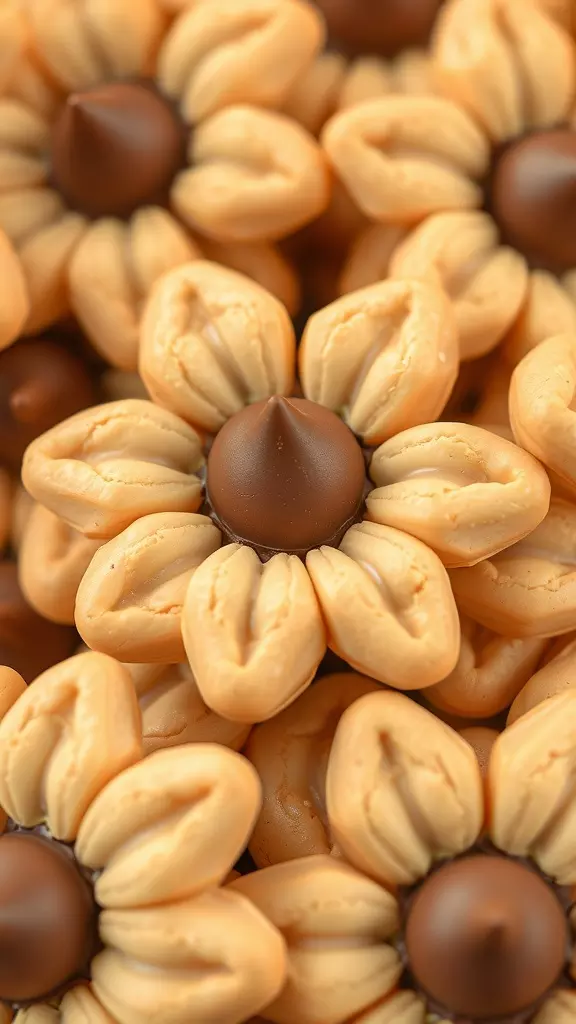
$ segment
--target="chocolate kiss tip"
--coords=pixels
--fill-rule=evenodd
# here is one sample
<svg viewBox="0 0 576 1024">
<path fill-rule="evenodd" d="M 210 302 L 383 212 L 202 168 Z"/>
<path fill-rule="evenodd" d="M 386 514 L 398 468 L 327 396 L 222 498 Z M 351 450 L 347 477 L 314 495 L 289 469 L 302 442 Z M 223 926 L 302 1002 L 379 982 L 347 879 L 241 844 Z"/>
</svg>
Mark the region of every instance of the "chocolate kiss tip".
<svg viewBox="0 0 576 1024">
<path fill-rule="evenodd" d="M 334 541 L 335 536 L 350 525 L 361 507 L 365 478 L 363 454 L 352 433 L 333 412 L 308 400 L 273 396 L 241 411 L 225 425 L 215 439 L 208 460 L 207 489 L 209 499 L 221 525 L 229 537 L 245 542 L 262 551 L 302 554 L 315 547 Z"/>
<path fill-rule="evenodd" d="M 458 859 L 440 868 L 423 883 L 410 906 L 406 924 L 406 945 L 411 971 L 418 986 L 450 1015 L 475 1020 L 509 1017 L 535 1006 L 557 982 L 565 963 L 568 946 L 568 921 L 555 891 L 536 871 L 506 856 L 477 854 Z"/>
<path fill-rule="evenodd" d="M 163 201 L 175 175 L 185 163 L 186 130 L 169 104 L 150 85 L 131 83 L 113 83 L 70 96 L 56 121 L 52 136 L 51 158 L 53 182 L 72 208 L 91 217 L 108 216 L 127 217 L 141 206 Z"/>
</svg>

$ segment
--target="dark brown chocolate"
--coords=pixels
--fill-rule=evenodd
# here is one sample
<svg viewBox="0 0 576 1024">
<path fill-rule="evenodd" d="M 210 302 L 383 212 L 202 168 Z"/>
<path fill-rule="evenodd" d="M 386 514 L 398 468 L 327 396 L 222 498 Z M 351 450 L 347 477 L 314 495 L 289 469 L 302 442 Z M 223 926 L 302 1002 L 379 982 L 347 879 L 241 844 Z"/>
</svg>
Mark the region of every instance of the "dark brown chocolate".
<svg viewBox="0 0 576 1024">
<path fill-rule="evenodd" d="M 365 466 L 362 451 L 348 427 L 331 411 L 306 399 L 275 397 L 248 407 L 230 419 L 214 440 L 207 462 L 207 492 L 215 517 L 230 539 L 241 541 L 261 552 L 284 552 L 302 554 L 323 544 L 337 544 L 344 532 L 357 516 L 362 505 L 365 481 Z"/>
<path fill-rule="evenodd" d="M 73 858 L 56 843 L 35 835 L 10 832 L 0 837 L 0 999 L 15 1004 L 33 1002 L 51 994 L 84 971 L 96 942 L 96 907 L 90 887 L 79 871 Z"/>
<path fill-rule="evenodd" d="M 71 656 L 78 643 L 78 635 L 74 629 L 47 621 L 35 612 L 26 602 L 19 586 L 17 566 L 9 561 L 0 562 L 0 665 L 8 666 L 21 674 L 25 681 L 29 683 L 51 666 Z"/>
<path fill-rule="evenodd" d="M 566 129 L 534 133 L 508 147 L 498 159 L 495 167 L 491 190 L 491 210 L 506 242 L 513 246 L 527 258 L 532 266 L 560 273 L 576 266 L 576 131 Z"/>
<path fill-rule="evenodd" d="M 325 16 L 330 37 L 347 52 L 354 54 L 372 54 L 390 57 L 407 48 L 424 45 L 427 41 L 433 26 L 435 18 L 443 0 L 316 0 L 316 5 Z"/>
<path fill-rule="evenodd" d="M 478 854 L 453 861 L 430 876 L 415 895 L 408 914 L 405 936 L 408 961 L 415 983 L 451 1018 L 460 1016 L 474 1021 L 511 1015 L 537 1003 L 558 980 L 565 966 L 569 939 L 567 918 L 555 891 L 542 877 L 521 863 L 506 857 Z"/>
<path fill-rule="evenodd" d="M 106 216 L 127 217 L 141 206 L 164 201 L 175 175 L 186 163 L 187 131 L 174 110 L 153 88 L 144 83 L 113 83 L 69 96 L 55 124 L 52 135 L 51 162 L 53 182 L 72 208 L 93 218 Z"/>
<path fill-rule="evenodd" d="M 22 457 L 26 448 L 34 439 L 57 423 L 94 403 L 96 399 L 94 386 L 84 363 L 63 346 L 51 340 L 39 339 L 20 342 L 0 352 L 0 463 L 19 474 Z"/>
</svg>

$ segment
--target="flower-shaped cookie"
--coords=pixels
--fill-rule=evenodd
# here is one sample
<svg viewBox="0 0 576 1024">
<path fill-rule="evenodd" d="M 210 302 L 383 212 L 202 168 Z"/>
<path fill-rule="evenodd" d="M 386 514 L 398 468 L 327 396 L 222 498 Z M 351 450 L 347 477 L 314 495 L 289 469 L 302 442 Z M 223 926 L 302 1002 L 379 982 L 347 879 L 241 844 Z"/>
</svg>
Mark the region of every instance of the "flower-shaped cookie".
<svg viewBox="0 0 576 1024">
<path fill-rule="evenodd" d="M 540 0 L 449 0 L 440 11 L 433 47 L 435 94 L 419 97 L 391 97 L 360 104 L 335 116 L 324 129 L 324 146 L 336 171 L 363 212 L 381 225 L 365 242 L 363 251 L 376 253 L 365 265 L 367 272 L 440 279 L 455 303 L 463 359 L 473 359 L 491 350 L 507 336 L 507 357 L 514 362 L 547 336 L 576 328 L 576 255 L 573 184 L 576 173 L 576 54 L 573 39 Z M 411 230 L 398 245 L 398 229 Z M 357 263 L 352 278 L 359 285 Z"/>
<path fill-rule="evenodd" d="M 278 107 L 323 42 L 322 18 L 304 0 L 221 0 L 191 5 L 170 20 L 157 0 L 37 0 L 26 7 L 30 23 L 20 21 L 0 91 L 0 223 L 19 255 L 31 308 L 24 329 L 32 333 L 65 314 L 70 305 L 97 348 L 115 365 L 133 368 L 137 360 L 137 327 L 141 305 L 152 283 L 166 270 L 199 254 L 189 229 L 205 235 L 215 243 L 233 243 L 230 253 L 218 244 L 210 256 L 245 268 L 270 262 L 284 295 L 286 270 L 278 253 L 259 244 L 286 236 L 319 214 L 328 202 L 329 183 L 323 155 L 313 138 L 298 124 L 268 108 Z M 10 307 L 0 314 L 0 344 L 8 341 L 22 321 L 22 282 L 16 281 Z M 0 243 L 0 268 L 8 260 Z M 238 243 L 248 243 L 247 252 L 238 251 Z"/>
<path fill-rule="evenodd" d="M 457 733 L 402 694 L 383 692 L 364 695 L 341 716 L 328 761 L 326 801 L 329 826 L 345 859 L 319 855 L 273 866 L 232 882 L 230 889 L 249 897 L 284 934 L 289 950 L 288 982 L 278 999 L 263 1015 L 275 1024 L 440 1024 L 496 1021 L 507 1024 L 573 1024 L 576 1019 L 576 972 L 573 965 L 573 886 L 576 882 L 574 777 L 576 754 L 576 692 L 570 692 L 545 702 L 497 737 L 470 737 L 491 747 L 485 779 L 472 746 Z"/>
<path fill-rule="evenodd" d="M 547 514 L 550 489 L 546 473 L 531 455 L 478 427 L 433 422 L 447 401 L 457 373 L 457 340 L 450 304 L 436 284 L 406 281 L 385 282 L 337 301 L 309 319 L 298 355 L 302 398 L 293 396 L 296 345 L 292 326 L 282 305 L 257 285 L 231 271 L 198 261 L 169 272 L 155 287 L 143 318 L 140 371 L 154 401 L 124 401 L 101 406 L 65 421 L 32 444 L 25 455 L 23 479 L 32 496 L 72 527 L 84 552 L 87 538 L 102 541 L 82 579 L 75 604 L 76 623 L 87 645 L 126 661 L 176 663 L 188 659 L 204 702 L 224 717 L 249 723 L 272 717 L 308 687 L 328 645 L 359 671 L 398 688 L 414 689 L 441 681 L 457 664 L 460 636 L 458 617 L 445 566 L 470 566 L 528 535 Z"/>
<path fill-rule="evenodd" d="M 220 888 L 245 845 L 261 801 L 256 771 L 239 755 L 213 744 L 186 745 L 157 752 L 142 761 L 142 727 L 135 693 L 128 673 L 110 659 L 88 653 L 54 667 L 24 692 L 7 670 L 0 670 L 0 804 L 3 810 L 0 846 L 3 957 L 0 963 L 0 1004 L 6 1016 L 15 1009 L 18 1024 L 61 1021 L 65 1024 L 133 1024 L 152 1019 L 172 1024 L 201 1020 L 215 1024 L 239 1024 L 266 1006 L 278 993 L 285 977 L 285 949 L 280 935 L 246 899 Z"/>
</svg>

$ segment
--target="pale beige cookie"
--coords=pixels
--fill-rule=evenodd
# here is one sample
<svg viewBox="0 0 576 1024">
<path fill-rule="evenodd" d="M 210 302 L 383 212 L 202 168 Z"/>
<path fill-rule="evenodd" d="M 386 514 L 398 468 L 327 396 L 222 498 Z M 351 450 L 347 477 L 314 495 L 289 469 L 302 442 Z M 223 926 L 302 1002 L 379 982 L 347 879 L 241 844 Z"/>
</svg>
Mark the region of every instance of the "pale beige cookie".
<svg viewBox="0 0 576 1024">
<path fill-rule="evenodd" d="M 182 633 L 187 656 L 203 699 L 213 711 L 233 721 L 251 723 L 268 720 L 293 702 L 310 684 L 326 649 L 325 629 L 319 604 L 311 581 L 302 561 L 295 555 L 277 554 L 263 564 L 252 548 L 232 543 L 213 553 L 195 572 L 188 588 L 182 616 Z"/>
<path fill-rule="evenodd" d="M 547 339 L 562 334 L 576 334 L 576 300 L 555 276 L 545 271 L 533 270 L 529 276 L 527 294 L 522 310 L 504 343 L 501 352 L 504 361 L 514 368 L 531 350 Z"/>
<path fill-rule="evenodd" d="M 7 90 L 24 53 L 26 42 L 26 27 L 18 4 L 10 1 L 3 4 L 0 10 L 0 94 Z"/>
<path fill-rule="evenodd" d="M 426 543 L 448 567 L 476 564 L 527 536 L 541 523 L 548 511 L 550 500 L 550 484 L 546 473 L 534 458 L 517 446 L 479 427 L 460 423 L 435 423 L 414 427 L 397 435 L 376 449 L 370 464 L 370 475 L 376 486 L 366 500 L 369 519 L 384 525 L 402 529 Z"/>
<path fill-rule="evenodd" d="M 215 240 L 242 242 L 280 239 L 292 233 L 319 215 L 328 205 L 330 194 L 330 177 L 326 159 L 313 137 L 299 125 L 284 115 L 248 106 L 229 106 L 205 120 L 193 133 L 189 149 L 190 169 L 183 171 L 176 179 L 172 189 L 171 198 L 174 209 L 190 227 Z"/>
<path fill-rule="evenodd" d="M 516 368 L 512 376 L 510 390 L 510 421 L 517 442 L 543 462 L 555 475 L 567 495 L 576 497 L 576 413 L 573 408 L 574 391 L 576 387 L 576 334 L 551 337 L 526 355 Z"/>
<path fill-rule="evenodd" d="M 437 285 L 414 281 L 385 281 L 343 297 L 311 317 L 304 332 L 299 352 L 301 382 L 306 398 L 326 406 L 341 415 L 350 428 L 369 445 L 375 445 L 416 424 L 436 420 L 447 402 L 458 373 L 458 343 L 453 311 L 444 293 Z"/>
<path fill-rule="evenodd" d="M 34 32 L 34 42 L 41 55 L 43 64 L 61 87 L 71 91 L 88 88 L 110 77 L 128 78 L 152 69 L 156 49 L 160 43 L 164 27 L 162 15 L 155 0 L 140 0 L 137 14 L 130 0 L 115 0 L 114 17 L 106 3 L 90 8 L 90 18 L 84 3 L 71 6 L 60 0 L 35 0 L 28 7 Z"/>
<path fill-rule="evenodd" d="M 105 404 L 75 415 L 42 435 L 29 446 L 24 458 L 22 474 L 25 486 L 34 498 L 88 537 L 106 539 L 116 535 L 141 516 L 155 512 L 195 512 L 202 502 L 201 481 L 195 474 L 203 465 L 201 441 L 197 433 L 177 416 L 147 401 L 126 400 Z"/>
<path fill-rule="evenodd" d="M 234 103 L 243 102 L 259 107 L 276 107 L 284 101 L 299 78 L 304 74 L 323 43 L 325 34 L 323 20 L 311 4 L 297 0 L 212 0 L 210 4 L 204 3 L 177 4 L 187 10 L 174 24 L 166 39 L 159 59 L 158 76 L 162 89 L 180 104 L 182 113 L 188 123 L 195 123 Z"/>
<path fill-rule="evenodd" d="M 545 664 L 529 678 L 513 703 L 508 716 L 507 723 L 511 724 L 542 702 L 569 689 L 576 688 L 576 640 L 572 639 L 559 653 Z"/>
<path fill-rule="evenodd" d="M 234 892 L 211 889 L 189 900 L 154 907 L 123 910 L 104 910 L 100 918 L 100 932 L 109 946 L 93 960 L 91 969 L 93 988 L 101 1002 L 119 1024 L 139 1024 L 155 1013 L 158 1020 L 179 1024 L 201 1021 L 211 1024 L 240 1024 L 273 1001 L 281 990 L 286 979 L 287 961 L 285 942 L 277 930 L 249 900 Z"/>
<path fill-rule="evenodd" d="M 229 887 L 231 891 L 248 897 L 284 935 L 288 948 L 289 967 L 287 982 L 278 999 L 265 1010 L 266 1018 L 277 1024 L 316 1024 L 320 1021 L 330 1024 L 360 1020 L 356 1015 L 366 1008 L 379 1004 L 395 989 L 402 970 L 401 960 L 390 942 L 398 927 L 398 911 L 395 899 L 383 888 L 348 865 L 325 856 L 314 856 L 271 867 L 240 878 Z"/>
<path fill-rule="evenodd" d="M 2 289 L 0 301 L 0 349 L 5 348 L 15 340 L 21 332 L 29 315 L 30 306 L 28 292 L 23 271 L 19 262 L 18 257 L 6 235 L 0 229 L 0 279 L 2 283 Z"/>
<path fill-rule="evenodd" d="M 185 658 L 180 621 L 187 587 L 195 571 L 221 544 L 221 533 L 208 517 L 192 513 L 168 513 L 143 516 L 95 553 L 79 585 L 76 602 L 75 621 L 80 634 L 89 647 L 122 660 L 168 664 L 183 662 Z"/>
<path fill-rule="evenodd" d="M 576 27 L 576 23 L 575 19 L 576 13 L 572 0 L 538 0 L 539 5 L 545 11 L 558 21 L 562 26 L 571 30 Z"/>
<path fill-rule="evenodd" d="M 576 807 L 574 796 L 574 779 L 576 756 L 576 692 L 572 690 L 546 700 L 501 733 L 492 752 L 488 774 L 491 838 L 499 848 L 516 856 L 533 858 L 542 871 L 560 885 L 573 885 L 576 881 L 576 851 L 573 838 Z"/>
<path fill-rule="evenodd" d="M 310 64 L 305 72 L 295 82 L 283 106 L 283 111 L 313 134 L 317 136 L 328 118 L 332 115 L 341 103 L 342 92 L 346 87 L 348 74 L 346 58 L 339 53 L 328 51 L 322 53 Z"/>
<path fill-rule="evenodd" d="M 60 1008 L 61 1024 L 115 1024 L 114 1020 L 96 999 L 91 986 L 85 985 L 77 985 L 64 996 Z"/>
<path fill-rule="evenodd" d="M 188 663 L 171 665 L 141 664 L 128 665 L 140 704 L 144 752 L 146 756 L 159 749 L 191 743 L 215 743 L 238 751 L 242 748 L 250 732 L 250 726 L 230 721 L 218 716 L 208 708 L 202 699 Z"/>
<path fill-rule="evenodd" d="M 453 672 L 442 682 L 425 690 L 423 695 L 434 707 L 454 715 L 478 719 L 488 719 L 508 708 L 535 670 L 547 644 L 546 639 L 534 638 L 515 639 L 501 636 L 461 615 L 462 641 L 458 663 Z"/>
<path fill-rule="evenodd" d="M 396 91 L 394 86 L 392 65 L 379 57 L 371 56 L 361 56 L 350 62 L 340 86 L 339 97 L 335 109 L 344 110 L 367 101 L 380 98 Z"/>
<path fill-rule="evenodd" d="M 26 684 L 24 680 L 16 671 L 6 666 L 0 666 L 0 721 L 2 720 L 19 698 L 26 690 Z M 7 821 L 7 813 L 0 807 L 0 832 L 3 832 Z M 0 1014 L 0 1024 L 4 1023 Z"/>
<path fill-rule="evenodd" d="M 361 1011 L 359 1015 L 354 1015 L 353 1019 L 348 1018 L 349 1024 L 425 1024 L 425 1002 L 413 992 L 406 990 L 401 990 L 387 997 L 365 1012 Z M 271 1024 L 270 1020 L 260 1017 L 251 1019 L 250 1024 Z M 335 1005 L 334 1014 L 338 1017 L 338 1009 Z M 450 1024 L 446 1020 L 438 1024 Z M 563 1021 L 562 1024 L 572 1024 L 572 1021 L 568 1022 Z"/>
<path fill-rule="evenodd" d="M 104 949 L 90 964 L 93 992 L 118 1024 L 131 1024 L 150 1016 L 180 1024 L 195 1020 L 238 1024 L 273 1000 L 284 983 L 286 968 L 285 944 L 275 928 L 243 897 L 217 889 L 246 844 L 260 801 L 259 782 L 252 766 L 239 755 L 216 745 L 198 744 L 159 751 L 116 776 L 94 799 L 79 827 L 74 851 L 80 862 L 98 872 L 94 895 L 103 909 L 98 922 Z"/>
<path fill-rule="evenodd" d="M 138 366 L 140 319 L 144 303 L 155 282 L 167 271 L 191 260 L 200 258 L 200 250 L 171 213 L 157 207 L 139 209 L 127 222 L 112 218 L 103 218 L 90 225 L 71 258 L 69 270 L 70 301 L 72 309 L 95 348 L 109 362 L 121 369 L 132 371 Z"/>
<path fill-rule="evenodd" d="M 560 989 L 551 995 L 546 1001 L 543 1007 L 537 1014 L 534 1019 L 534 1024 L 576 1024 L 576 993 L 567 989 Z"/>
<path fill-rule="evenodd" d="M 406 237 L 407 231 L 403 226 L 374 224 L 367 227 L 359 233 L 350 249 L 339 280 L 339 293 L 344 295 L 375 284 L 388 277 L 393 253 Z"/>
<path fill-rule="evenodd" d="M 35 502 L 22 485 L 17 485 L 14 492 L 13 498 L 9 539 L 12 547 L 17 552 L 19 548 L 24 532 L 28 518 L 35 506 Z"/>
<path fill-rule="evenodd" d="M 238 754 L 217 745 L 196 744 L 159 751 L 115 776 L 95 798 L 81 822 L 76 839 L 75 852 L 81 864 L 101 872 L 95 883 L 95 895 L 100 905 L 107 909 L 125 909 L 148 906 L 185 899 L 221 883 L 241 853 L 260 806 L 260 784 L 254 768 Z"/>
<path fill-rule="evenodd" d="M 396 92 L 406 95 L 419 96 L 429 95 L 437 91 L 434 76 L 434 71 L 430 49 L 408 49 L 400 52 L 392 64 L 393 87 Z"/>
<path fill-rule="evenodd" d="M 85 984 L 76 985 L 66 993 L 58 1009 L 48 1004 L 34 1005 L 19 1011 L 14 1019 L 14 1024 L 118 1024 L 117 1020 L 111 1017 L 95 997 L 91 986 Z M 11 1019 L 11 1015 L 3 1016 L 0 1010 L 0 1024 L 4 1024 Z"/>
<path fill-rule="evenodd" d="M 76 596 L 83 577 L 95 554 L 101 546 L 102 541 L 88 538 L 74 530 L 63 520 L 42 505 L 34 504 L 23 531 L 18 554 L 19 581 L 22 591 L 30 605 L 40 614 L 51 621 L 66 625 L 74 625 Z"/>
<path fill-rule="evenodd" d="M 576 506 L 554 498 L 546 518 L 529 537 L 492 558 L 471 567 L 452 570 L 449 577 L 461 611 L 503 636 L 519 637 L 548 637 L 570 632 L 576 628 L 576 567 L 574 556 L 576 533 Z"/>
<path fill-rule="evenodd" d="M 68 270 L 72 256 L 86 229 L 86 220 L 76 213 L 64 212 L 59 217 L 36 231 L 30 233 L 18 247 L 18 256 L 23 270 L 30 301 L 30 312 L 23 329 L 26 333 L 35 334 L 70 313 L 70 296 Z"/>
<path fill-rule="evenodd" d="M 576 61 L 571 41 L 563 30 L 549 17 L 536 0 L 449 0 L 440 11 L 434 39 L 434 79 L 443 93 L 453 98 L 479 122 L 495 142 L 505 141 L 531 128 L 547 127 L 565 120 L 572 102 L 576 80 Z"/>
<path fill-rule="evenodd" d="M 494 349 L 502 340 L 515 322 L 525 300 L 528 286 L 528 269 L 524 258 L 512 248 L 500 244 L 498 229 L 490 216 L 480 211 L 444 212 L 428 218 L 399 245 L 391 259 L 390 274 L 402 278 L 420 278 L 439 283 L 453 301 L 459 335 L 460 355 L 463 360 L 477 359 Z"/>
<path fill-rule="evenodd" d="M 482 826 L 484 812 L 481 776 L 476 755 L 468 743 L 446 725 L 404 695 L 381 691 L 362 697 L 344 713 L 336 731 L 328 765 L 326 792 L 328 814 L 333 834 L 345 856 L 354 866 L 386 884 L 411 884 L 426 875 L 434 862 L 461 853 L 474 844 Z"/>
<path fill-rule="evenodd" d="M 291 316 L 295 316 L 301 308 L 301 282 L 295 268 L 279 247 L 266 242 L 246 243 L 220 243 L 204 238 L 202 242 L 202 250 L 207 260 L 214 263 L 222 264 L 232 270 L 245 275 L 270 293 L 284 305 Z"/>
<path fill-rule="evenodd" d="M 437 683 L 452 671 L 457 663 L 460 645 L 460 629 L 458 615 L 446 570 L 436 555 L 420 541 L 400 531 L 376 523 L 364 522 L 349 529 L 338 549 L 323 547 L 307 554 L 306 564 L 319 600 L 328 632 L 328 646 L 357 670 L 397 689 L 414 690 Z"/>
<path fill-rule="evenodd" d="M 14 1019 L 14 1024 L 60 1024 L 61 1020 L 61 1016 L 58 1010 L 45 1004 L 33 1006 L 20 1010 Z M 12 1019 L 11 1012 L 2 1008 L 2 1016 L 0 1020 L 4 1024 Z"/>
<path fill-rule="evenodd" d="M 327 124 L 322 135 L 323 146 L 336 173 L 344 183 L 362 211 L 373 220 L 406 225 L 416 224 L 427 216 L 445 210 L 465 210 L 479 206 L 483 197 L 479 183 L 488 169 L 490 154 L 488 142 L 476 124 L 461 107 L 447 99 L 431 96 L 389 96 L 356 105 L 335 115 Z"/>
<path fill-rule="evenodd" d="M 11 668 L 4 666 L 0 666 L 0 720 L 4 717 L 10 708 L 26 689 L 26 684 L 20 675 Z"/>
<path fill-rule="evenodd" d="M 367 678 L 351 672 L 323 677 L 290 707 L 270 721 L 253 729 L 245 754 L 258 771 L 263 790 L 263 804 L 249 843 L 250 853 L 259 868 L 315 854 L 328 854 L 335 852 L 326 810 L 325 787 L 326 768 L 332 741 L 341 714 L 359 697 L 379 689 L 378 684 Z"/>
<path fill-rule="evenodd" d="M 216 431 L 233 415 L 249 403 L 261 400 L 274 394 L 288 394 L 292 391 L 294 375 L 295 337 L 288 313 L 277 299 L 243 275 L 208 262 L 198 261 L 183 266 L 166 275 L 153 290 L 143 317 L 139 365 L 142 378 L 152 398 L 162 406 L 207 430 Z"/>
<path fill-rule="evenodd" d="M 45 821 L 54 837 L 66 841 L 73 839 L 81 819 L 99 791 L 115 776 L 142 756 L 141 723 L 137 701 L 129 671 L 112 659 L 100 654 L 90 653 L 73 657 L 50 669 L 35 680 L 7 712 L 0 724 L 0 803 L 12 819 L 27 827 L 33 827 Z"/>
</svg>

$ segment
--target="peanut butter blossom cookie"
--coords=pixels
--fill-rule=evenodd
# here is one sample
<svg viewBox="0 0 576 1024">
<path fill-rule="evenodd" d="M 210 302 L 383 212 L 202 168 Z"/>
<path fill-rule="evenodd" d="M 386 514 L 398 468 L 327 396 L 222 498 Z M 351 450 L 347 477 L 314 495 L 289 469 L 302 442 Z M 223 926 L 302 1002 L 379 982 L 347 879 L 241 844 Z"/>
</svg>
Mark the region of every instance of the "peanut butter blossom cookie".
<svg viewBox="0 0 576 1024">
<path fill-rule="evenodd" d="M 72 310 L 99 351 L 114 365 L 133 370 L 137 363 L 139 311 L 153 283 L 163 272 L 201 254 L 192 233 L 205 236 L 208 249 L 216 246 L 217 258 L 277 282 L 283 298 L 293 299 L 294 288 L 285 261 L 269 243 L 287 236 L 321 213 L 329 200 L 329 176 L 324 157 L 315 139 L 287 115 L 277 113 L 289 91 L 322 46 L 325 31 L 320 14 L 304 0 L 226 0 L 186 5 L 173 19 L 167 17 L 159 0 L 117 0 L 113 5 L 41 0 L 5 15 L 6 74 L 0 84 L 0 213 L 0 265 L 13 289 L 0 316 L 0 346 L 9 343 L 20 330 L 34 334 Z"/>
<path fill-rule="evenodd" d="M 573 887 L 576 876 L 576 846 L 571 825 L 576 693 L 553 697 L 489 743 L 484 779 L 474 750 L 465 739 L 403 695 L 365 690 L 365 695 L 348 705 L 353 689 L 350 683 L 324 769 L 323 794 L 316 808 L 333 843 L 329 857 L 306 827 L 314 856 L 299 856 L 294 849 L 301 818 L 292 822 L 293 846 L 286 863 L 275 862 L 281 845 L 259 824 L 260 856 L 272 852 L 274 864 L 233 882 L 231 888 L 251 898 L 285 936 L 290 960 L 288 980 L 278 999 L 265 1012 L 266 1019 L 277 1024 L 291 1020 L 368 1021 L 401 1024 L 571 1024 L 576 1018 L 576 991 L 573 962 Z M 319 708 L 308 701 L 308 714 L 292 724 L 292 743 L 321 735 Z M 284 797 L 282 775 L 276 774 L 276 804 Z"/>
<path fill-rule="evenodd" d="M 324 146 L 336 173 L 366 216 L 381 226 L 366 236 L 361 254 L 354 254 L 342 282 L 369 283 L 374 273 L 440 279 L 452 296 L 458 317 L 462 358 L 475 360 L 505 341 L 505 355 L 513 364 L 535 345 L 558 332 L 576 330 L 576 253 L 574 223 L 576 168 L 576 51 L 568 17 L 541 0 L 448 0 L 439 11 L 431 48 L 431 87 L 417 96 L 383 96 L 338 112 L 323 131 Z"/>
<path fill-rule="evenodd" d="M 137 1020 L 157 1019 L 182 1024 L 201 1019 L 241 1024 L 275 998 L 286 977 L 286 953 L 282 937 L 248 899 L 221 888 L 246 842 L 260 804 L 260 787 L 254 768 L 239 755 L 214 744 L 185 745 L 157 752 L 143 761 L 142 723 L 133 685 L 127 670 L 106 656 L 90 653 L 70 659 L 39 677 L 28 690 L 16 674 L 0 669 L 1 840 L 0 844 L 0 1020 L 23 1022 L 93 1022 L 97 1024 L 132 1024 Z M 49 748 L 41 739 L 50 735 Z"/>
<path fill-rule="evenodd" d="M 454 385 L 458 363 L 456 328 L 448 301 L 437 285 L 391 280 L 352 294 L 319 312 L 307 323 L 298 355 L 302 397 L 295 397 L 296 344 L 292 326 L 281 304 L 253 282 L 224 268 L 198 261 L 171 271 L 155 288 L 143 316 L 140 371 L 152 399 L 111 402 L 70 418 L 32 443 L 25 456 L 24 479 L 30 493 L 71 531 L 99 545 L 90 562 L 76 562 L 75 623 L 88 646 L 128 662 L 178 663 L 188 659 L 204 702 L 222 717 L 247 724 L 271 718 L 308 688 L 328 646 L 353 667 L 400 690 L 437 684 L 455 669 L 460 651 L 460 626 L 447 568 L 473 566 L 525 537 L 546 517 L 551 486 L 538 461 L 517 446 L 481 428 L 455 423 L 435 423 Z M 23 584 L 33 593 L 34 563 L 23 565 Z M 61 604 L 55 588 L 44 608 Z"/>
</svg>

